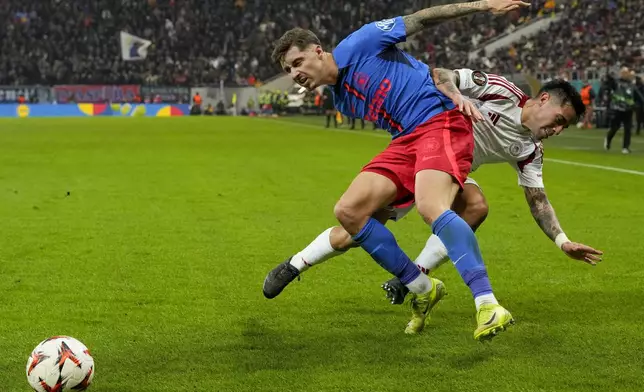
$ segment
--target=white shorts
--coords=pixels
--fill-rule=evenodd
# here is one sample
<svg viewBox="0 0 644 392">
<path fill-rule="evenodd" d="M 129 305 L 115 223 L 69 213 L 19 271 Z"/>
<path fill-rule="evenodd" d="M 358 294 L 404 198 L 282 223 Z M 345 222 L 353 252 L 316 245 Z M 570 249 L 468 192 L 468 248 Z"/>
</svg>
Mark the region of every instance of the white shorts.
<svg viewBox="0 0 644 392">
<path fill-rule="evenodd" d="M 389 220 L 398 221 L 405 217 L 414 207 L 415 203 L 413 203 L 410 205 L 402 208 L 388 207 L 386 208 L 389 213 Z M 465 185 L 470 184 L 477 186 L 482 192 L 482 189 L 478 183 L 471 177 L 467 177 L 464 183 Z"/>
</svg>

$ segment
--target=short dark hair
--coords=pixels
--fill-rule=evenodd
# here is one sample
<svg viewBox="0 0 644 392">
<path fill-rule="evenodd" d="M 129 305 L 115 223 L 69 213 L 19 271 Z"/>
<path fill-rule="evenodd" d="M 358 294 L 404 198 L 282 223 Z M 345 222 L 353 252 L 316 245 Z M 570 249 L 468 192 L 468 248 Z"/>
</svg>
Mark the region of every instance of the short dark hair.
<svg viewBox="0 0 644 392">
<path fill-rule="evenodd" d="M 578 118 L 582 117 L 586 110 L 586 107 L 583 102 L 580 94 L 575 87 L 565 80 L 558 79 L 547 82 L 543 85 L 539 91 L 539 95 L 546 92 L 560 101 L 562 106 L 566 105 L 570 105 L 573 107 Z"/>
<path fill-rule="evenodd" d="M 281 66 L 281 62 L 282 62 L 286 53 L 294 46 L 301 50 L 305 49 L 311 45 L 321 45 L 320 41 L 316 35 L 312 31 L 299 28 L 294 28 L 283 34 L 275 43 L 271 58 L 273 62 Z"/>
</svg>

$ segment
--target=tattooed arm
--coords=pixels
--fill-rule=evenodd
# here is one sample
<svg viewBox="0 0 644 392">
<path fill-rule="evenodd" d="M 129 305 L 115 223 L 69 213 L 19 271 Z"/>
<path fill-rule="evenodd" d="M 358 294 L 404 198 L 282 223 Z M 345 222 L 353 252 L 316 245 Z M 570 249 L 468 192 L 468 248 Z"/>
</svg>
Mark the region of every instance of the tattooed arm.
<svg viewBox="0 0 644 392">
<path fill-rule="evenodd" d="M 453 102 L 460 111 L 472 119 L 473 122 L 483 121 L 485 119 L 473 103 L 463 97 L 458 87 L 460 84 L 460 80 L 459 73 L 447 69 L 435 68 L 431 72 L 436 88 L 453 101 Z"/>
<path fill-rule="evenodd" d="M 544 188 L 538 188 L 524 187 L 525 196 L 531 211 L 532 215 L 536 222 L 545 234 L 553 241 L 555 241 L 556 237 L 563 232 L 554 210 L 547 197 Z"/>
<path fill-rule="evenodd" d="M 534 219 L 545 234 L 552 240 L 556 242 L 564 253 L 574 259 L 581 260 L 589 264 L 594 265 L 601 260 L 602 251 L 597 250 L 580 243 L 571 242 L 564 233 L 556 216 L 555 212 L 546 195 L 544 188 L 540 188 L 524 187 L 524 193 Z"/>
<path fill-rule="evenodd" d="M 410 36 L 426 28 L 431 27 L 446 21 L 458 18 L 478 12 L 489 11 L 496 13 L 505 13 L 523 6 L 529 6 L 529 3 L 516 0 L 483 0 L 471 2 L 451 4 L 427 8 L 403 17 L 406 29 L 406 35 Z"/>
<path fill-rule="evenodd" d="M 449 97 L 450 93 L 456 93 L 460 94 L 458 87 L 460 85 L 460 81 L 459 74 L 451 70 L 440 68 L 433 68 L 431 72 L 432 72 L 432 77 L 437 88 Z"/>
</svg>

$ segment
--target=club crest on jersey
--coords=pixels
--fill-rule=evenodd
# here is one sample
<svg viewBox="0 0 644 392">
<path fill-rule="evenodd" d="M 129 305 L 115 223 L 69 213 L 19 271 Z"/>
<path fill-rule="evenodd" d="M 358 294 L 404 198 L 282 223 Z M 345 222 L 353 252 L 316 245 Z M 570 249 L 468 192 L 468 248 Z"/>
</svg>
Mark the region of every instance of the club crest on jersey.
<svg viewBox="0 0 644 392">
<path fill-rule="evenodd" d="M 369 76 L 361 72 L 358 72 L 353 75 L 353 78 L 355 85 L 364 90 L 367 86 L 369 81 Z"/>
<path fill-rule="evenodd" d="M 396 22 L 395 19 L 386 19 L 379 21 L 375 22 L 375 26 L 381 30 L 387 32 L 393 30 L 394 27 Z"/>
<path fill-rule="evenodd" d="M 487 83 L 488 79 L 486 74 L 481 71 L 474 71 L 472 74 L 472 80 L 476 85 L 481 86 L 485 86 Z"/>
<path fill-rule="evenodd" d="M 520 156 L 523 149 L 522 144 L 521 142 L 517 141 L 515 141 L 509 146 L 508 151 L 511 155 L 515 157 L 519 157 Z"/>
</svg>

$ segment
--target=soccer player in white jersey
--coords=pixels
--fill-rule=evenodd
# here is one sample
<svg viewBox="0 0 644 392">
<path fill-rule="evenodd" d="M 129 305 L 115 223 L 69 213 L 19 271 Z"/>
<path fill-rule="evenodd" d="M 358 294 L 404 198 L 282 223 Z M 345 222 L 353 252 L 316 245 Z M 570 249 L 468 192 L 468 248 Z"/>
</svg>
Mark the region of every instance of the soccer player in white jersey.
<svg viewBox="0 0 644 392">
<path fill-rule="evenodd" d="M 567 256 L 595 265 L 600 259 L 602 252 L 580 243 L 570 241 L 562 229 L 545 193 L 542 176 L 543 154 L 542 140 L 559 134 L 583 114 L 585 108 L 578 92 L 566 81 L 553 81 L 545 84 L 535 98 L 528 97 L 515 85 L 503 77 L 469 69 L 450 70 L 434 68 L 431 73 L 437 87 L 475 120 L 474 129 L 475 146 L 472 172 L 483 164 L 507 162 L 516 170 L 532 215 L 541 229 Z M 338 226 L 326 230 L 304 249 L 276 267 L 268 275 L 264 285 L 264 293 L 267 298 L 274 298 L 293 280 L 302 272 L 313 266 L 340 254 L 355 246 L 350 235 Z M 481 190 L 473 179 L 468 178 L 463 191 L 457 197 L 452 208 L 475 230 L 482 224 L 487 215 L 487 204 Z M 428 273 L 434 270 L 447 259 L 447 250 L 438 237 L 432 234 L 420 255 L 415 261 L 421 271 Z M 383 222 L 400 219 L 414 207 L 412 198 L 408 204 L 377 212 L 376 218 Z M 402 303 L 407 292 L 406 288 L 394 278 L 383 285 L 389 299 L 395 304 Z M 405 332 L 411 334 L 422 332 L 428 313 L 444 294 L 424 310 L 421 323 L 408 324 Z M 464 96 L 475 102 L 478 112 Z"/>
</svg>

